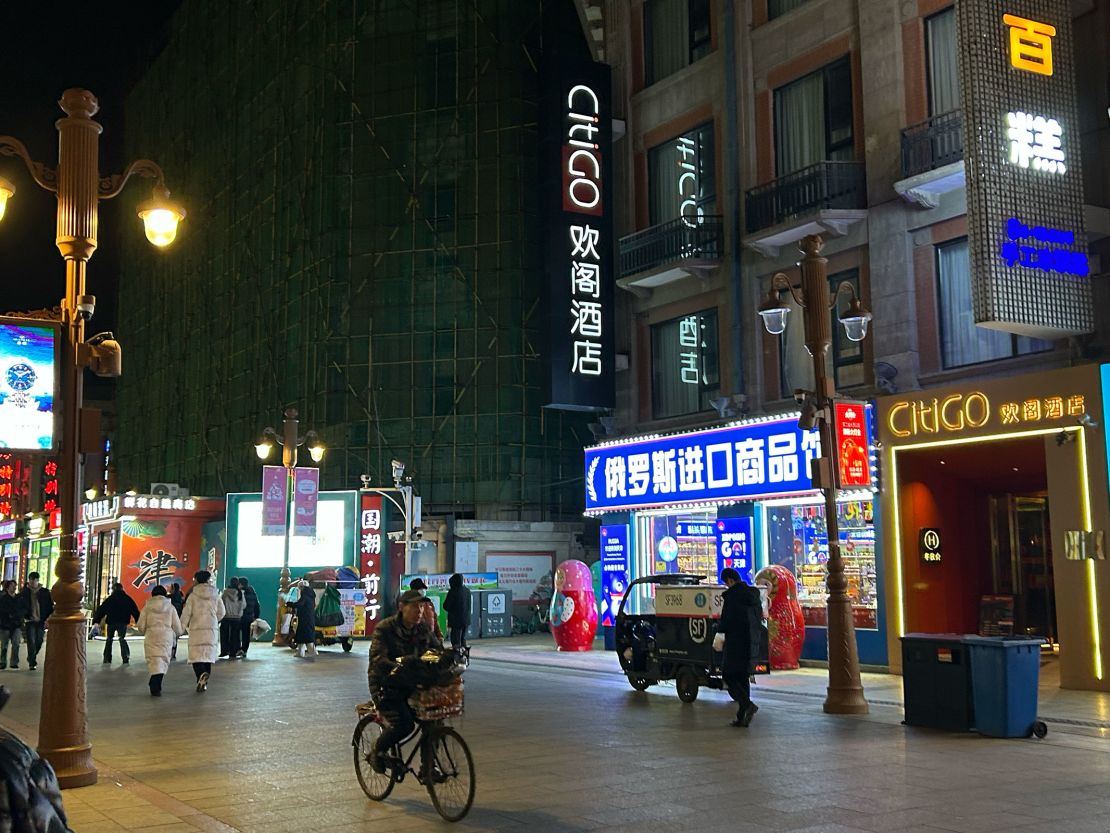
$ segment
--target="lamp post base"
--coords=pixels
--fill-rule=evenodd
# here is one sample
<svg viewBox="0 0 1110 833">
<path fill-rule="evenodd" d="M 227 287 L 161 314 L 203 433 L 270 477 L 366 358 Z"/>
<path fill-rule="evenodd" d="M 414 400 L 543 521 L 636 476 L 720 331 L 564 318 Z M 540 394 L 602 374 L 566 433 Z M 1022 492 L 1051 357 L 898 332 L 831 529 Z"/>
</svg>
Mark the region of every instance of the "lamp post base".
<svg viewBox="0 0 1110 833">
<path fill-rule="evenodd" d="M 864 715 L 869 714 L 869 705 L 866 699 L 862 688 L 834 689 L 830 686 L 827 690 L 827 697 L 823 705 L 823 711 L 827 714 Z"/>
<path fill-rule="evenodd" d="M 98 775 L 93 760 L 87 728 L 86 693 L 86 622 L 83 615 L 62 617 L 52 616 L 49 621 L 50 629 L 46 648 L 41 706 L 38 753 L 52 765 L 61 788 L 66 789 L 96 784 Z"/>
</svg>

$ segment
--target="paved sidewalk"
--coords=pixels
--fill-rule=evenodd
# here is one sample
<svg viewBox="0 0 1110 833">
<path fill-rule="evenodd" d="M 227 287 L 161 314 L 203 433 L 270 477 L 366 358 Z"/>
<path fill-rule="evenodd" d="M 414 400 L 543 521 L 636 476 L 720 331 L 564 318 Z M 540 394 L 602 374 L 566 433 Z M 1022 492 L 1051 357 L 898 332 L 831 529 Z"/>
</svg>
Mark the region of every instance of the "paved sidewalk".
<svg viewBox="0 0 1110 833">
<path fill-rule="evenodd" d="M 435 815 L 426 792 L 409 779 L 383 803 L 368 802 L 354 779 L 350 742 L 355 703 L 365 699 L 366 643 L 345 655 L 337 648 L 322 649 L 316 662 L 297 660 L 288 651 L 255 644 L 250 660 L 217 663 L 209 692 L 197 695 L 186 663 L 172 666 L 162 699 L 148 696 L 140 642 L 135 642 L 130 666 L 102 665 L 94 652 L 88 674 L 90 727 L 101 780 L 97 785 L 63 794 L 76 833 L 249 833 L 463 831 L 520 831 L 528 833 L 885 833 L 989 833 L 1107 833 L 1110 825 L 1110 742 L 1053 728 L 1046 741 L 992 739 L 903 728 L 900 708 L 884 704 L 897 688 L 897 678 L 867 677 L 875 708 L 868 717 L 831 717 L 820 713 L 821 671 L 774 675 L 757 688 L 762 709 L 748 731 L 726 727 L 734 707 L 721 692 L 705 691 L 694 704 L 681 704 L 672 687 L 658 686 L 638 694 L 619 676 L 611 653 L 558 654 L 545 636 L 476 643 L 467 677 L 467 714 L 456 723 L 475 754 L 478 788 L 474 810 L 460 825 L 448 826 Z M 0 721 L 35 741 L 41 676 L 23 670 L 0 674 L 13 695 Z"/>
<path fill-rule="evenodd" d="M 492 661 L 577 669 L 583 671 L 623 676 L 615 652 L 604 650 L 602 639 L 597 640 L 593 651 L 577 653 L 563 653 L 556 650 L 549 634 L 537 634 L 501 639 L 474 641 L 471 655 Z M 1059 688 L 1058 668 L 1056 662 L 1050 661 L 1042 664 L 1038 704 L 1040 716 L 1057 730 L 1094 732 L 1110 738 L 1110 693 L 1068 690 Z M 756 693 L 767 692 L 788 696 L 823 699 L 826 693 L 827 669 L 811 667 L 790 671 L 776 671 L 770 675 L 757 677 Z M 903 702 L 902 677 L 894 674 L 864 673 L 861 679 L 870 704 L 901 707 Z"/>
</svg>

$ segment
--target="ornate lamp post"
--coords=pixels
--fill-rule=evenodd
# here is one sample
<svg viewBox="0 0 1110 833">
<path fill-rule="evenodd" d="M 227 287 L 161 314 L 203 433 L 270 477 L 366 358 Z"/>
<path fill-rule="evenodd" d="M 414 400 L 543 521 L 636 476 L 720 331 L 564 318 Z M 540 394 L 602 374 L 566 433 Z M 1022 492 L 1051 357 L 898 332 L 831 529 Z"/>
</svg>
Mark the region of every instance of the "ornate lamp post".
<svg viewBox="0 0 1110 833">
<path fill-rule="evenodd" d="M 814 485 L 824 492 L 829 555 L 827 566 L 827 620 L 829 683 L 823 711 L 835 714 L 867 714 L 869 709 L 862 687 L 852 611 L 840 548 L 836 498 L 837 492 L 833 469 L 834 442 L 832 425 L 835 383 L 827 374 L 826 359 L 832 339 L 829 313 L 844 292 L 849 296 L 849 308 L 839 318 L 850 341 L 864 340 L 872 316 L 863 306 L 851 284 L 845 280 L 830 294 L 826 258 L 819 256 L 824 242 L 820 237 L 810 235 L 801 240 L 801 291 L 795 290 L 786 274 L 777 273 L 759 310 L 769 334 L 778 335 L 785 331 L 787 316 L 791 310 L 780 294 L 787 291 L 803 310 L 806 348 L 813 360 L 815 391 L 797 391 L 795 396 L 804 395 L 799 428 L 809 430 L 818 425 L 823 457 L 813 460 L 812 473 Z"/>
<path fill-rule="evenodd" d="M 83 588 L 76 536 L 80 497 L 80 465 L 79 429 L 83 390 L 83 372 L 86 366 L 103 375 L 119 376 L 119 349 L 108 333 L 85 341 L 85 323 L 92 317 L 96 298 L 86 294 L 86 266 L 97 246 L 98 202 L 118 195 L 133 175 L 155 179 L 152 199 L 139 207 L 149 241 L 160 248 L 172 243 L 185 210 L 170 200 L 161 168 L 150 160 L 136 160 L 120 175 L 101 177 L 98 170 L 98 144 L 102 126 L 92 119 L 99 109 L 96 97 L 86 89 L 66 89 L 59 104 L 66 115 L 55 123 L 59 134 L 57 168 L 33 161 L 21 141 L 0 135 L 0 155 L 20 157 L 37 186 L 57 194 L 56 244 L 66 264 L 66 293 L 62 303 L 61 399 L 63 413 L 58 477 L 62 527 L 60 555 L 55 572 L 58 580 L 50 590 L 56 607 L 48 622 L 50 631 L 45 660 L 40 716 L 38 752 L 53 765 L 62 788 L 89 785 L 97 780 L 87 728 L 85 618 L 80 608 Z M 16 188 L 0 177 L 0 219 Z"/>
<path fill-rule="evenodd" d="M 280 435 L 271 427 L 264 428 L 260 439 L 255 445 L 255 451 L 260 460 L 266 461 L 276 443 L 282 447 L 282 464 L 286 471 L 286 497 L 283 565 L 280 576 L 276 618 L 272 645 L 282 647 L 290 645 L 290 635 L 281 633 L 280 623 L 284 612 L 283 597 L 289 587 L 290 573 L 289 569 L 291 525 L 289 519 L 288 502 L 291 496 L 295 469 L 297 465 L 299 447 L 306 444 L 312 460 L 318 463 L 322 461 L 326 450 L 314 430 L 309 430 L 303 437 L 298 435 L 299 422 L 297 409 L 289 408 L 284 411 L 283 430 Z"/>
</svg>

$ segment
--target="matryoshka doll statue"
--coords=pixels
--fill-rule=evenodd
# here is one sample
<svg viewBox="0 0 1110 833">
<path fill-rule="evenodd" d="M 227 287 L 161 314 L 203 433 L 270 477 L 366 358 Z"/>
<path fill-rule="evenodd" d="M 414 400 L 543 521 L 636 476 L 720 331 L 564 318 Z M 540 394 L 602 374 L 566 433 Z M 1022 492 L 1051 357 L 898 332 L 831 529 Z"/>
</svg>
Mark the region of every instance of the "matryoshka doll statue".
<svg viewBox="0 0 1110 833">
<path fill-rule="evenodd" d="M 769 598 L 768 627 L 770 661 L 772 670 L 789 670 L 798 668 L 804 641 L 805 627 L 804 617 L 797 595 L 797 582 L 790 570 L 781 565 L 771 565 L 759 571 L 755 577 L 755 584 L 765 584 L 770 587 Z"/>
<path fill-rule="evenodd" d="M 554 591 L 550 608 L 550 627 L 557 649 L 561 651 L 591 651 L 596 632 L 598 616 L 591 571 L 585 563 L 577 560 L 569 560 L 559 564 L 554 577 Z"/>
</svg>

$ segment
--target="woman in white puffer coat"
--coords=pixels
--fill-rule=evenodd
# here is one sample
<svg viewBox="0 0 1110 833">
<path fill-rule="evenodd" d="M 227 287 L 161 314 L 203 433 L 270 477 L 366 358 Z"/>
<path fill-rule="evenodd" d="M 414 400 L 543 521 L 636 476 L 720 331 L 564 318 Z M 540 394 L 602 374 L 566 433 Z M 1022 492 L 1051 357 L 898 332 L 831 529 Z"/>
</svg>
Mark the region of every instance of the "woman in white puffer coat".
<svg viewBox="0 0 1110 833">
<path fill-rule="evenodd" d="M 149 685 L 151 696 L 161 696 L 163 679 L 169 668 L 171 655 L 177 637 L 184 633 L 179 616 L 170 601 L 165 587 L 159 585 L 153 589 L 150 600 L 145 604 L 138 619 L 137 627 L 144 635 L 144 651 L 150 677 Z"/>
<path fill-rule="evenodd" d="M 195 584 L 186 601 L 180 621 L 189 634 L 188 659 L 192 664 L 197 680 L 197 693 L 206 691 L 213 663 L 217 662 L 219 651 L 219 623 L 226 613 L 219 591 L 210 583 L 211 573 L 202 569 L 194 575 Z"/>
</svg>

